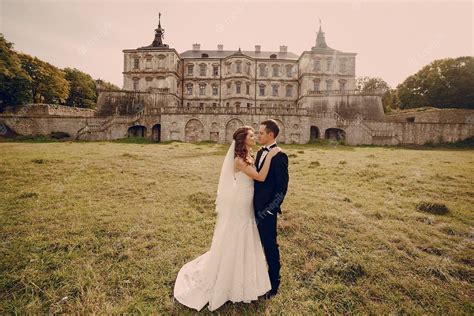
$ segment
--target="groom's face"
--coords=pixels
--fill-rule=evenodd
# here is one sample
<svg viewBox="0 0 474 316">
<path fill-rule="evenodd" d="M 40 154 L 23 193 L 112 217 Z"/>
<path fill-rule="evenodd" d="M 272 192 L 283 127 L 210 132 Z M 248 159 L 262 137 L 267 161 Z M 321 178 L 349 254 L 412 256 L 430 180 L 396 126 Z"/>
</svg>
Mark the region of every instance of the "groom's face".
<svg viewBox="0 0 474 316">
<path fill-rule="evenodd" d="M 273 143 L 274 138 L 273 137 L 273 133 L 267 133 L 265 125 L 260 125 L 259 130 L 259 143 L 262 145 L 266 145 L 270 143 L 271 140 Z"/>
</svg>

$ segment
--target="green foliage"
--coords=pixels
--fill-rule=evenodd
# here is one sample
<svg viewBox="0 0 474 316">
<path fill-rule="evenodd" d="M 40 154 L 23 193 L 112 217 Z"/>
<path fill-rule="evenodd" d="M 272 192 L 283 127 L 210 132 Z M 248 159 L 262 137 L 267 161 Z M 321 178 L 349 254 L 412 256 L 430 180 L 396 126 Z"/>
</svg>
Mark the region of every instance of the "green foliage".
<svg viewBox="0 0 474 316">
<path fill-rule="evenodd" d="M 389 90 L 390 90 L 390 88 L 387 82 L 386 82 L 381 78 L 377 77 L 373 77 L 373 78 L 365 76 L 366 77 L 358 77 L 356 80 L 356 90 L 361 91 L 359 92 L 368 93 L 373 92 L 375 91 L 384 93 L 385 92 Z"/>
<path fill-rule="evenodd" d="M 401 84 L 397 86 L 398 95 L 400 102 L 400 108 L 404 109 L 425 106 L 427 105 L 440 108 L 474 108 L 474 57 L 468 56 L 453 59 L 451 58 L 436 60 L 424 67 L 415 74 L 409 77 Z"/>
<path fill-rule="evenodd" d="M 31 101 L 31 95 L 29 92 L 28 87 L 31 83 L 31 79 L 21 66 L 20 60 L 13 50 L 13 44 L 7 41 L 1 33 L 0 36 L 0 113 L 8 106 L 15 106 L 27 103 Z"/>
<path fill-rule="evenodd" d="M 66 79 L 69 83 L 70 87 L 69 95 L 66 101 L 66 105 L 84 108 L 94 108 L 97 101 L 97 93 L 96 89 L 95 82 L 91 76 L 77 69 L 65 68 L 64 70 Z"/>
<path fill-rule="evenodd" d="M 66 68 L 62 70 L 50 64 L 30 55 L 17 52 L 13 49 L 13 43 L 8 42 L 0 32 L 0 112 L 2 112 L 8 107 L 15 107 L 29 103 L 43 103 L 60 104 L 85 108 L 95 108 L 97 100 L 97 87 L 99 84 L 101 89 L 112 90 L 120 90 L 120 88 L 110 83 L 99 80 L 95 81 L 91 76 L 75 68 Z"/>
<path fill-rule="evenodd" d="M 69 83 L 65 78 L 65 73 L 61 70 L 52 65 L 37 58 L 24 54 L 18 53 L 22 67 L 28 74 L 32 80 L 29 87 L 34 103 L 41 103 L 64 104 L 69 94 Z"/>
</svg>

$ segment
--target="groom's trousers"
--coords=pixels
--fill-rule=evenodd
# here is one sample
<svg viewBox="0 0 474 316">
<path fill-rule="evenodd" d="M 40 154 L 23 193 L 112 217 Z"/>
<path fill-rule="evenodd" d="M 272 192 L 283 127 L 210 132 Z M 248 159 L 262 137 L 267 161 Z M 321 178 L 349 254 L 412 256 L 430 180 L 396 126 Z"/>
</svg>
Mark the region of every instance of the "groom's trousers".
<svg viewBox="0 0 474 316">
<path fill-rule="evenodd" d="M 278 288 L 280 284 L 280 261 L 279 246 L 277 242 L 277 216 L 276 211 L 274 215 L 266 213 L 264 216 L 256 217 L 257 221 L 257 225 L 260 237 L 268 265 L 269 276 L 273 292 L 277 292 Z M 258 212 L 257 212 L 257 214 L 263 214 Z"/>
</svg>

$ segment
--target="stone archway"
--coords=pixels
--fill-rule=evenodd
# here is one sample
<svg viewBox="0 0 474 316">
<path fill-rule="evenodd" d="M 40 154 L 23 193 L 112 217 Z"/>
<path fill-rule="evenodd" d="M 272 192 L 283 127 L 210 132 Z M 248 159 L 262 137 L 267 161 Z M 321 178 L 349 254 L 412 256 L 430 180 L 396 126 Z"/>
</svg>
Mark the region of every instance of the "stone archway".
<svg viewBox="0 0 474 316">
<path fill-rule="evenodd" d="M 310 141 L 313 141 L 319 139 L 320 135 L 320 131 L 318 127 L 313 125 L 311 126 L 310 127 Z"/>
<path fill-rule="evenodd" d="M 137 125 L 129 127 L 127 133 L 128 137 L 140 137 L 142 138 L 146 136 L 146 127 L 141 125 Z"/>
<path fill-rule="evenodd" d="M 327 128 L 325 132 L 325 139 L 335 140 L 340 141 L 340 140 L 344 141 L 345 139 L 345 131 L 341 129 L 337 128 Z"/>
<path fill-rule="evenodd" d="M 152 140 L 156 142 L 160 142 L 161 140 L 161 124 L 155 124 L 152 128 Z"/>
<path fill-rule="evenodd" d="M 233 135 L 236 130 L 240 127 L 244 125 L 242 121 L 238 119 L 234 118 L 235 119 L 231 119 L 226 125 L 226 141 L 227 143 L 231 143 L 233 139 Z"/>
<path fill-rule="evenodd" d="M 203 140 L 204 128 L 203 124 L 197 119 L 191 119 L 186 123 L 185 128 L 185 142 L 199 142 Z"/>
</svg>

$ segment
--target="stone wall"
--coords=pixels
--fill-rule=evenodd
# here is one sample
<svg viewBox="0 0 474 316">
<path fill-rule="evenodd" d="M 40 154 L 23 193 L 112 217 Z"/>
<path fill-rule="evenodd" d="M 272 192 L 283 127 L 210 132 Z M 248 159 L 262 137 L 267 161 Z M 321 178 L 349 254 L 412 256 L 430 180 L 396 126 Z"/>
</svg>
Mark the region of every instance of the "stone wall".
<svg viewBox="0 0 474 316">
<path fill-rule="evenodd" d="M 380 96 L 348 95 L 329 95 L 305 97 L 299 102 L 301 107 L 310 108 L 314 111 L 319 112 L 325 112 L 336 111 L 344 117 L 348 119 L 354 119 L 359 116 L 362 116 L 364 120 L 383 121 L 384 119 L 384 113 Z"/>
<path fill-rule="evenodd" d="M 9 114 L 19 116 L 50 116 L 73 117 L 91 117 L 95 115 L 95 110 L 93 109 L 80 108 L 60 105 L 50 104 L 28 104 L 18 108 L 13 112 L 8 112 L 4 114 L 8 115 Z"/>
<path fill-rule="evenodd" d="M 433 123 L 423 122 L 415 123 L 405 122 L 401 123 L 385 122 L 365 122 L 365 124 L 374 130 L 378 130 L 393 131 L 395 137 L 374 137 L 372 143 L 380 145 L 387 144 L 391 144 L 395 145 L 399 144 L 412 144 L 421 145 L 427 142 L 439 143 L 440 142 L 454 142 L 463 140 L 474 135 L 474 124 L 458 123 Z"/>
<path fill-rule="evenodd" d="M 0 124 L 5 125 L 17 134 L 20 135 L 31 136 L 48 135 L 53 132 L 67 132 L 71 137 L 75 137 L 78 131 L 86 125 L 87 117 L 29 117 L 25 116 L 21 117 L 0 116 Z"/>
<path fill-rule="evenodd" d="M 405 122 L 409 121 L 416 122 L 447 123 L 467 123 L 474 124 L 474 110 L 466 109 L 448 109 L 426 108 L 421 109 L 416 109 L 403 111 L 399 113 L 389 113 L 385 115 L 385 121 L 390 122 Z"/>
</svg>

